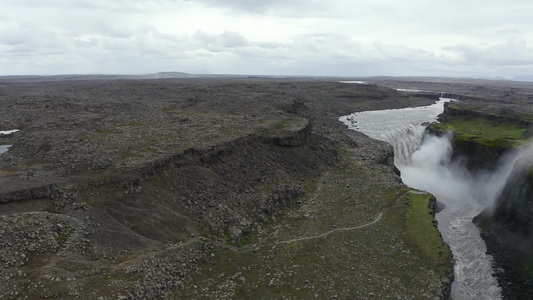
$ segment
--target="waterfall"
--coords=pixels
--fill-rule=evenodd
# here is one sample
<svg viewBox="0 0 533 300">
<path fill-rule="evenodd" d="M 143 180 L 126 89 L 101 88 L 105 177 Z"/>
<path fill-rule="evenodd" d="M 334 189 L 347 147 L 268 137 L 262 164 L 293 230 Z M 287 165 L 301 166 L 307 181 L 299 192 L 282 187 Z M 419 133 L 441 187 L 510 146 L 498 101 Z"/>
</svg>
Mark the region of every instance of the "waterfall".
<svg viewBox="0 0 533 300">
<path fill-rule="evenodd" d="M 435 194 L 442 209 L 436 215 L 439 229 L 445 242 L 449 244 L 455 259 L 455 279 L 452 285 L 452 299 L 501 299 L 501 290 L 493 273 L 491 257 L 486 254 L 486 247 L 476 226 L 472 223 L 472 219 L 485 207 L 486 203 L 481 203 L 479 195 L 495 198 L 494 194 L 488 195 L 487 190 L 496 192 L 502 184 L 498 177 L 485 174 L 479 177 L 471 174 L 462 166 L 451 161 L 451 148 L 450 138 L 446 136 L 440 137 L 424 135 L 425 129 L 424 123 L 436 121 L 438 116 L 443 110 L 443 104 L 452 99 L 442 99 L 434 105 L 414 108 L 361 112 L 338 118 L 350 128 L 361 132 L 372 138 L 388 142 L 394 147 L 396 165 L 401 171 L 403 182 L 408 186 Z"/>
<path fill-rule="evenodd" d="M 397 166 L 408 165 L 411 163 L 411 158 L 414 152 L 419 149 L 425 130 L 425 126 L 411 124 L 405 127 L 401 127 L 390 131 L 386 131 L 376 134 L 374 138 L 387 142 L 393 146 L 394 150 L 394 161 Z"/>
<path fill-rule="evenodd" d="M 338 119 L 351 129 L 359 131 L 372 138 L 387 142 L 393 146 L 395 154 L 395 164 L 398 166 L 409 164 L 412 154 L 420 147 L 425 130 L 424 124 L 437 121 L 437 116 L 443 111 L 444 103 L 454 100 L 447 98 L 442 98 L 434 104 L 428 106 L 399 109 L 391 109 L 385 110 L 360 112 L 341 117 Z"/>
<path fill-rule="evenodd" d="M 452 299 L 501 299 L 501 291 L 492 268 L 492 257 L 486 254 L 487 250 L 484 242 L 477 227 L 472 223 L 472 219 L 484 209 L 486 204 L 484 197 L 495 199 L 495 195 L 487 195 L 490 188 L 501 189 L 504 183 L 496 176 L 475 176 L 478 174 L 471 174 L 462 164 L 451 161 L 451 154 L 452 146 L 448 137 L 438 137 L 427 135 L 420 147 L 412 156 L 410 164 L 399 167 L 402 173 L 402 180 L 408 186 L 429 192 L 436 196 L 437 201 L 445 207 L 436 214 L 439 229 L 445 242 L 449 244 L 455 259 L 455 266 L 454 271 L 455 279 L 452 285 Z"/>
</svg>

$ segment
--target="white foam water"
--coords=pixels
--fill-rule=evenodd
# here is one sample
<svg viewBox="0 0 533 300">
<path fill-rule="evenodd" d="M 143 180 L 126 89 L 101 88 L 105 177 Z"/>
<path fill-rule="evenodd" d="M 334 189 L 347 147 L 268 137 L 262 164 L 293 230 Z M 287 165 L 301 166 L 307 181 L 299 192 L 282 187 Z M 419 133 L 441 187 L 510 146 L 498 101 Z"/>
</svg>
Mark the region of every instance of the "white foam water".
<svg viewBox="0 0 533 300">
<path fill-rule="evenodd" d="M 486 247 L 478 229 L 472 222 L 473 218 L 481 212 L 489 202 L 476 191 L 486 191 L 486 186 L 500 186 L 495 190 L 502 189 L 504 181 L 498 181 L 496 177 L 478 176 L 472 175 L 461 165 L 450 162 L 451 144 L 447 137 L 426 136 L 420 148 L 413 154 L 410 164 L 399 167 L 402 173 L 402 179 L 406 185 L 433 193 L 444 208 L 436 214 L 439 229 L 445 242 L 449 244 L 453 253 L 455 261 L 454 275 L 455 279 L 452 285 L 452 299 L 501 299 L 501 290 L 496 279 L 493 274 L 492 257 L 486 254 Z"/>
<path fill-rule="evenodd" d="M 343 116 L 338 119 L 351 129 L 359 131 L 372 138 L 388 142 L 393 145 L 395 152 L 395 161 L 397 165 L 404 165 L 408 163 L 412 154 L 418 149 L 424 133 L 425 129 L 424 123 L 437 121 L 437 117 L 443 110 L 444 103 L 452 101 L 454 99 L 442 98 L 433 105 L 400 109 L 394 109 L 358 112 L 345 116 Z"/>
<path fill-rule="evenodd" d="M 10 130 L 6 131 L 0 131 L 0 135 L 8 135 L 19 131 L 21 130 Z"/>
<path fill-rule="evenodd" d="M 8 149 L 13 145 L 0 145 L 0 155 L 8 151 Z"/>
<path fill-rule="evenodd" d="M 0 145 L 0 155 L 8 151 L 8 149 L 13 145 Z M 0 131 L 0 135 L 9 135 L 19 131 L 21 130 L 9 130 L 7 131 Z"/>
</svg>

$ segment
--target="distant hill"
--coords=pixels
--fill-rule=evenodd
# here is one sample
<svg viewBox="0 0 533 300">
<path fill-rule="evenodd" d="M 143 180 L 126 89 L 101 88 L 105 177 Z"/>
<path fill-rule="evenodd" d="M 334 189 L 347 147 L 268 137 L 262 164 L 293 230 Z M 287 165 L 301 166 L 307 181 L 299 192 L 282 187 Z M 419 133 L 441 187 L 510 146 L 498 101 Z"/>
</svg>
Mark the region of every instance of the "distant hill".
<svg viewBox="0 0 533 300">
<path fill-rule="evenodd" d="M 177 78 L 192 78 L 198 76 L 181 72 L 159 72 L 159 73 L 136 75 L 107 74 L 69 74 L 41 76 L 42 75 L 26 75 L 4 76 L 0 76 L 0 81 L 7 82 L 31 82 L 54 81 L 83 80 L 113 80 L 136 79 L 154 79 Z"/>
<path fill-rule="evenodd" d="M 533 82 L 533 75 L 519 75 L 512 78 L 514 79 L 512 80 L 516 81 L 520 81 Z"/>
<path fill-rule="evenodd" d="M 158 73 L 142 75 L 132 75 L 136 78 L 143 79 L 155 79 L 174 78 L 188 78 L 197 77 L 197 76 L 190 74 L 182 72 L 160 72 Z"/>
</svg>

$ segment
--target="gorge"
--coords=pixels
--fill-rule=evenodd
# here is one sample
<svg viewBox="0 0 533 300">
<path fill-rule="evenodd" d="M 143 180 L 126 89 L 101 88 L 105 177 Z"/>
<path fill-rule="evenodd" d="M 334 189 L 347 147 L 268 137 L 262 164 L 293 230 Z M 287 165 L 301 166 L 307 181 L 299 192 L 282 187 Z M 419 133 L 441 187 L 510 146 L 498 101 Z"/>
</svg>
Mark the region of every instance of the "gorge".
<svg viewBox="0 0 533 300">
<path fill-rule="evenodd" d="M 477 230 L 470 220 L 480 212 L 482 207 L 472 196 L 478 188 L 475 183 L 476 179 L 466 173 L 464 169 L 459 166 L 452 166 L 450 159 L 451 149 L 450 139 L 446 136 L 440 137 L 425 134 L 425 128 L 422 124 L 436 121 L 437 117 L 443 110 L 444 103 L 448 102 L 452 99 L 442 99 L 434 105 L 425 107 L 363 112 L 341 118 L 351 126 L 372 137 L 386 141 L 392 144 L 395 150 L 395 163 L 401 172 L 403 182 L 411 187 L 429 192 L 436 196 L 439 208 L 436 216 L 443 238 L 451 247 L 455 260 L 455 276 L 451 294 L 452 299 L 500 299 L 500 290 L 495 279 L 492 275 L 491 261 L 489 257 L 485 256 L 486 248 Z"/>
<path fill-rule="evenodd" d="M 416 150 L 433 149 L 432 138 L 419 146 L 425 128 L 413 125 L 402 129 L 402 135 L 414 138 L 395 154 L 391 145 L 347 128 L 337 118 L 356 112 L 418 107 L 432 108 L 439 95 L 415 92 L 411 90 L 442 90 L 464 101 L 446 105 L 444 117 L 460 120 L 432 125 L 428 129 L 437 135 L 455 125 L 450 160 L 482 149 L 460 141 L 475 138 L 492 145 L 481 162 L 495 162 L 503 148 L 522 141 L 496 136 L 490 141 L 477 135 L 457 130 L 469 127 L 463 111 L 474 103 L 476 92 L 497 93 L 484 82 L 430 83 L 424 81 L 379 79 L 346 79 L 360 84 L 349 84 L 327 79 L 283 79 L 238 77 L 137 80 L 48 80 L 44 77 L 33 80 L 22 78 L 0 78 L 0 130 L 19 128 L 21 132 L 0 136 L 0 145 L 13 145 L 0 156 L 0 237 L 0 297 L 8 299 L 29 298 L 85 299 L 150 298 L 180 299 L 291 298 L 405 298 L 446 299 L 450 294 L 453 265 L 452 253 L 436 228 L 435 210 L 438 218 L 453 205 L 439 206 L 434 197 L 414 185 L 406 186 L 409 164 L 415 163 L 427 151 L 419 151 L 406 166 L 394 167 L 394 157 L 410 157 Z M 507 115 L 481 128 L 501 128 L 505 134 L 528 135 L 528 125 L 510 126 L 513 112 L 524 112 L 524 102 L 514 106 L 487 98 L 470 113 L 477 115 L 490 105 Z M 484 236 L 507 218 L 478 220 Z M 446 138 L 438 138 L 440 150 L 448 149 Z M 478 290 L 497 295 L 498 289 L 473 287 Z M 526 98 L 527 89 L 520 89 L 522 102 Z M 438 169 L 441 156 L 433 155 Z M 508 188 L 510 194 L 524 192 Z M 502 297 L 507 288 L 500 283 Z M 517 183 L 529 178 L 517 176 Z M 399 92 L 388 85 L 405 89 Z M 528 221 L 520 216 L 521 225 Z"/>
<path fill-rule="evenodd" d="M 346 129 L 337 121 L 338 117 L 355 111 L 428 105 L 432 99 L 404 94 L 388 88 L 371 85 L 350 85 L 324 80 L 241 78 L 214 78 L 130 80 L 29 81 L 18 78 L 1 80 L 0 130 L 21 129 L 16 133 L 1 138 L 0 143 L 13 146 L 0 156 L 0 267 L 3 278 L 0 282 L 0 297 L 5 299 L 30 298 L 80 299 L 155 298 L 177 299 L 294 298 L 407 298 L 418 295 L 433 299 L 443 299 L 448 295 L 451 254 L 434 227 L 430 194 L 415 195 L 403 185 L 394 170 L 392 148 L 387 144 Z M 429 249 L 420 237 L 434 241 Z"/>
<path fill-rule="evenodd" d="M 504 299 L 528 299 L 531 294 L 529 267 L 531 263 L 531 238 L 529 234 L 531 221 L 530 207 L 531 199 L 531 144 L 527 141 L 530 126 L 526 115 L 522 116 L 507 107 L 497 110 L 482 110 L 480 103 L 446 103 L 444 112 L 440 116 L 441 124 L 432 123 L 426 130 L 418 118 L 413 116 L 416 110 L 430 122 L 435 117 L 430 108 L 413 108 L 376 112 L 364 112 L 341 118 L 347 125 L 372 137 L 389 142 L 394 146 L 396 153 L 395 161 L 401 172 L 403 182 L 409 186 L 430 192 L 437 196 L 439 211 L 436 216 L 443 238 L 452 248 L 455 260 L 455 279 L 451 292 L 452 299 L 500 299 L 503 287 Z M 480 238 L 480 230 L 483 237 L 488 243 L 489 253 L 496 256 L 496 262 L 487 252 L 484 241 Z M 480 229 L 474 225 L 473 220 Z"/>
</svg>

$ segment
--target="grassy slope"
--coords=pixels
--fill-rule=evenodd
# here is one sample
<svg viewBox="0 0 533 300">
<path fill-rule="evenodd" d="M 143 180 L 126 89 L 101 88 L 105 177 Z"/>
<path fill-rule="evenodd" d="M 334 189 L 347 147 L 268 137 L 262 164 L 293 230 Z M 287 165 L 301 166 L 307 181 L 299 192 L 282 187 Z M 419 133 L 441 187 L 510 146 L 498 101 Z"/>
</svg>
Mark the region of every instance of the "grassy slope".
<svg viewBox="0 0 533 300">
<path fill-rule="evenodd" d="M 406 240 L 412 244 L 414 248 L 418 249 L 428 262 L 429 264 L 433 264 L 438 268 L 440 272 L 445 272 L 447 267 L 446 263 L 451 257 L 451 253 L 448 245 L 444 243 L 436 226 L 436 222 L 433 215 L 434 212 L 430 209 L 429 204 L 434 196 L 430 194 L 419 194 L 409 193 L 407 204 L 408 205 L 406 227 L 407 227 Z"/>
<path fill-rule="evenodd" d="M 437 129 L 444 131 L 452 131 L 456 139 L 471 141 L 488 146 L 505 147 L 518 147 L 527 141 L 526 133 L 528 129 L 528 126 L 518 121 L 522 120 L 527 121 L 527 118 L 523 118 L 515 114 L 512 116 L 506 115 L 499 112 L 486 112 L 486 117 L 465 114 L 463 115 L 447 115 L 445 123 L 435 124 L 431 125 Z M 452 103 L 448 109 L 464 111 L 476 111 L 480 108 L 475 105 L 460 103 Z"/>
<path fill-rule="evenodd" d="M 504 122 L 497 124 L 486 119 L 464 116 L 455 116 L 449 118 L 446 123 L 436 124 L 435 127 L 445 131 L 452 131 L 456 139 L 470 140 L 488 146 L 504 146 L 508 145 L 512 147 L 516 147 L 522 144 L 525 140 L 524 133 L 526 132 L 527 128 L 516 123 Z"/>
</svg>

